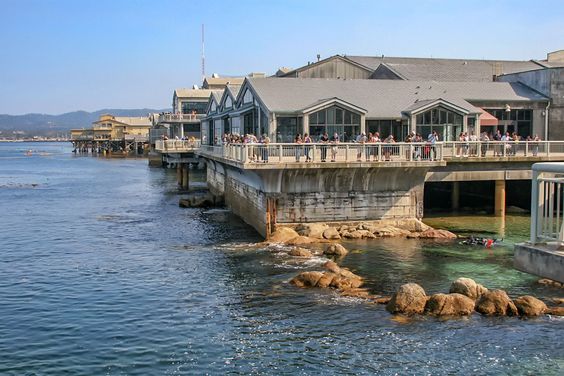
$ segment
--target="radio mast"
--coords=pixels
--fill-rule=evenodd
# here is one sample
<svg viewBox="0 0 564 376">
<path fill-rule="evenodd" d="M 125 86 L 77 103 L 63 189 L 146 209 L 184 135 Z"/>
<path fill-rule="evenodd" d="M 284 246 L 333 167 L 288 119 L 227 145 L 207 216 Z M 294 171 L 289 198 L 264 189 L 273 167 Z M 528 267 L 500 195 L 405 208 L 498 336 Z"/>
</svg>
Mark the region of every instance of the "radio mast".
<svg viewBox="0 0 564 376">
<path fill-rule="evenodd" d="M 201 64 L 202 82 L 204 81 L 205 77 L 205 59 L 204 40 L 204 24 L 202 24 L 201 33 Z"/>
</svg>

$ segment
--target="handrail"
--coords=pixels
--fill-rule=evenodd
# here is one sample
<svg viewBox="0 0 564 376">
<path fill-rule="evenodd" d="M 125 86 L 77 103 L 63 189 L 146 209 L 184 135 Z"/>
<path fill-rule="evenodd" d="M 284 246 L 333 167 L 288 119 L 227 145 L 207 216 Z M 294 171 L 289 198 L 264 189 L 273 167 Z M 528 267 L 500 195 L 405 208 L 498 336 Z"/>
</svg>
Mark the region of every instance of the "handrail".
<svg viewBox="0 0 564 376">
<path fill-rule="evenodd" d="M 564 190 L 564 163 L 537 163 L 532 166 L 531 216 L 530 241 L 533 244 L 540 242 L 554 241 L 564 245 L 564 206 L 561 202 L 563 198 Z"/>
<path fill-rule="evenodd" d="M 199 154 L 208 154 L 242 163 L 289 163 L 330 162 L 390 162 L 443 161 L 443 145 L 439 143 L 435 144 L 427 143 L 303 143 L 273 143 L 265 144 L 255 143 L 239 144 L 235 143 L 217 146 L 202 145 L 199 150 Z"/>
<path fill-rule="evenodd" d="M 196 121 L 204 117 L 206 115 L 202 114 L 161 114 L 163 115 L 159 115 L 159 123 L 161 122 L 182 121 Z"/>
<path fill-rule="evenodd" d="M 199 148 L 200 148 L 201 144 L 200 140 L 155 140 L 155 150 L 161 152 L 185 152 L 194 151 Z"/>
</svg>

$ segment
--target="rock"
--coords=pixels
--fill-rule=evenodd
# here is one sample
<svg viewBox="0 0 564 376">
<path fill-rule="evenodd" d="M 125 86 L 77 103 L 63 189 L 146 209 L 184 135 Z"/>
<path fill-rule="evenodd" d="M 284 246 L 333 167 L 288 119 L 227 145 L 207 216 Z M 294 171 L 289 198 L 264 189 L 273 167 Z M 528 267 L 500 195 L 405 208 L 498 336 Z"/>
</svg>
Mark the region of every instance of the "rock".
<svg viewBox="0 0 564 376">
<path fill-rule="evenodd" d="M 324 265 L 325 269 L 326 269 L 331 272 L 338 274 L 340 273 L 341 269 L 334 261 L 328 260 Z"/>
<path fill-rule="evenodd" d="M 450 293 L 458 293 L 466 296 L 474 300 L 475 300 L 488 291 L 488 289 L 481 285 L 476 283 L 473 279 L 467 278 L 459 278 L 452 283 L 449 290 Z"/>
<path fill-rule="evenodd" d="M 556 287 L 562 287 L 563 285 L 559 282 L 549 279 L 545 278 L 537 280 L 537 283 L 542 285 Z"/>
<path fill-rule="evenodd" d="M 313 257 L 313 256 L 312 252 L 304 248 L 298 247 L 294 248 L 288 253 L 288 255 L 296 257 L 309 258 Z"/>
<path fill-rule="evenodd" d="M 378 226 L 374 232 L 373 234 L 377 237 L 393 237 L 406 236 L 410 234 L 410 232 L 406 230 L 401 229 L 397 227 L 388 225 L 386 226 Z"/>
<path fill-rule="evenodd" d="M 338 257 L 347 255 L 348 254 L 348 250 L 343 246 L 339 244 L 331 244 L 325 249 L 324 253 L 325 255 L 338 256 Z"/>
<path fill-rule="evenodd" d="M 341 237 L 337 229 L 333 227 L 330 227 L 323 231 L 323 238 L 331 240 L 336 240 L 341 239 Z"/>
<path fill-rule="evenodd" d="M 299 235 L 300 235 L 312 238 L 322 239 L 324 231 L 330 227 L 324 223 L 307 223 L 305 224 L 300 224 L 296 229 Z"/>
<path fill-rule="evenodd" d="M 398 290 L 392 297 L 386 307 L 387 310 L 391 313 L 416 314 L 424 313 L 427 297 L 423 288 L 417 284 L 413 283 L 409 283 L 401 286 Z"/>
<path fill-rule="evenodd" d="M 347 232 L 343 234 L 343 237 L 350 239 L 359 239 L 363 238 L 363 232 L 358 230 L 355 230 L 351 232 Z M 365 231 L 367 230 L 362 230 Z"/>
<path fill-rule="evenodd" d="M 512 301 L 515 305 L 520 316 L 539 316 L 545 313 L 548 308 L 544 302 L 532 296 L 522 296 Z"/>
<path fill-rule="evenodd" d="M 545 313 L 548 314 L 558 316 L 564 316 L 564 307 L 548 307 Z"/>
<path fill-rule="evenodd" d="M 363 288 L 352 288 L 350 289 L 342 290 L 341 295 L 345 297 L 351 297 L 356 298 L 367 299 L 371 298 L 371 296 L 368 290 Z"/>
<path fill-rule="evenodd" d="M 423 232 L 432 229 L 431 227 L 425 224 L 421 221 L 417 219 L 408 219 L 404 220 L 398 220 L 395 226 L 401 229 L 406 230 L 410 232 Z"/>
<path fill-rule="evenodd" d="M 287 243 L 291 240 L 297 238 L 299 235 L 296 231 L 290 228 L 286 227 L 277 227 L 276 231 L 271 234 L 268 239 L 269 242 L 274 243 Z"/>
<path fill-rule="evenodd" d="M 559 305 L 563 305 L 564 303 L 564 298 L 552 298 L 551 300 L 554 304 Z"/>
<path fill-rule="evenodd" d="M 420 233 L 418 232 L 413 232 L 407 235 L 408 240 L 409 239 L 413 239 L 420 238 Z"/>
<path fill-rule="evenodd" d="M 517 308 L 508 296 L 506 292 L 502 290 L 491 290 L 480 296 L 476 303 L 475 308 L 476 311 L 484 315 L 506 316 L 514 316 L 518 314 Z"/>
<path fill-rule="evenodd" d="M 312 238 L 305 236 L 303 236 L 300 235 L 286 242 L 286 244 L 291 245 L 299 245 L 315 243 L 316 242 L 320 240 L 318 239 Z"/>
<path fill-rule="evenodd" d="M 221 197 L 213 195 L 209 192 L 196 192 L 192 193 L 186 197 L 179 200 L 179 206 L 185 208 L 202 208 L 220 205 L 222 201 Z"/>
<path fill-rule="evenodd" d="M 323 273 L 322 277 L 319 280 L 317 284 L 317 287 L 323 288 L 327 288 L 330 287 L 334 278 L 337 277 L 337 274 L 329 272 L 325 272 L 327 273 Z"/>
<path fill-rule="evenodd" d="M 350 230 L 348 225 L 342 225 L 337 228 L 337 229 L 339 233 L 346 231 Z"/>
<path fill-rule="evenodd" d="M 339 275 L 335 275 L 330 284 L 330 287 L 337 288 L 335 289 L 343 290 L 353 288 L 357 288 L 361 286 L 362 286 L 363 282 L 361 279 L 350 279 Z"/>
<path fill-rule="evenodd" d="M 390 302 L 391 298 L 392 297 L 377 297 L 379 298 L 375 298 L 373 301 L 378 304 L 388 304 Z"/>
<path fill-rule="evenodd" d="M 298 287 L 315 287 L 323 276 L 323 272 L 313 271 L 308 272 L 303 272 L 298 275 L 291 280 L 290 283 L 295 285 Z"/>
<path fill-rule="evenodd" d="M 430 229 L 419 233 L 419 237 L 425 239 L 455 239 L 458 237 L 453 233 L 451 232 L 446 230 L 436 229 Z"/>
<path fill-rule="evenodd" d="M 455 316 L 470 315 L 474 310 L 474 300 L 464 295 L 457 293 L 453 293 L 449 294 L 436 294 L 431 296 L 428 300 L 425 307 L 425 312 L 432 315 L 441 316 Z"/>
</svg>

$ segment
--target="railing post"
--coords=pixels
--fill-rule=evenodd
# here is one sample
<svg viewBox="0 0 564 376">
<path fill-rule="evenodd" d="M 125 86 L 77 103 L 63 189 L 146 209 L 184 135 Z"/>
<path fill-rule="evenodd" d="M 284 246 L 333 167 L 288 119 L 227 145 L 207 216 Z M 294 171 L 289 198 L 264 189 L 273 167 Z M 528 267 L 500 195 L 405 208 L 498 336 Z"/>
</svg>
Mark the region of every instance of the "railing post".
<svg viewBox="0 0 564 376">
<path fill-rule="evenodd" d="M 524 156 L 528 156 L 529 142 L 527 141 L 525 141 L 525 147 Z"/>
<path fill-rule="evenodd" d="M 548 141 L 546 141 L 546 155 L 549 156 L 550 154 L 550 142 Z"/>
<path fill-rule="evenodd" d="M 247 145 L 245 144 L 243 144 L 241 148 L 241 154 L 242 152 L 241 161 L 242 163 L 246 163 L 247 162 L 248 154 Z"/>
<path fill-rule="evenodd" d="M 413 161 L 413 146 L 411 143 L 409 146 L 409 161 Z"/>
<path fill-rule="evenodd" d="M 346 144 L 345 149 L 345 162 L 348 162 L 349 150 L 349 146 L 350 145 Z"/>
<path fill-rule="evenodd" d="M 378 145 L 378 161 L 380 162 L 382 159 L 382 153 L 383 145 L 384 144 L 380 143 Z"/>
<path fill-rule="evenodd" d="M 279 146 L 278 144 L 279 158 L 279 162 L 282 163 L 283 159 L 283 147 L 281 143 Z"/>
<path fill-rule="evenodd" d="M 312 154 L 311 161 L 314 162 L 315 162 L 316 150 L 316 145 L 314 142 L 312 149 Z"/>
</svg>

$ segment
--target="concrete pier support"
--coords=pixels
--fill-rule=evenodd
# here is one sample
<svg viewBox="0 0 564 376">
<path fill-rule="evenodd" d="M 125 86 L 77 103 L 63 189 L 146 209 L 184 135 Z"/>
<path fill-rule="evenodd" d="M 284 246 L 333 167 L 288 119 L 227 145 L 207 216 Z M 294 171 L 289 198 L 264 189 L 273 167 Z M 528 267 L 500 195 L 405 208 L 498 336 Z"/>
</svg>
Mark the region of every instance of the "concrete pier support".
<svg viewBox="0 0 564 376">
<path fill-rule="evenodd" d="M 495 182 L 494 215 L 497 216 L 505 216 L 506 200 L 506 184 L 505 180 L 496 180 Z"/>
<path fill-rule="evenodd" d="M 451 209 L 454 211 L 458 210 L 460 206 L 460 183 L 457 181 L 453 182 L 452 181 L 451 201 Z"/>
<path fill-rule="evenodd" d="M 178 185 L 182 185 L 182 168 L 181 164 L 176 164 L 176 173 L 177 181 Z"/>
<path fill-rule="evenodd" d="M 183 189 L 188 189 L 189 187 L 189 164 L 182 164 L 182 181 L 181 185 Z"/>
</svg>

